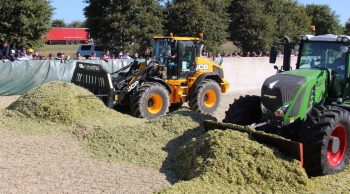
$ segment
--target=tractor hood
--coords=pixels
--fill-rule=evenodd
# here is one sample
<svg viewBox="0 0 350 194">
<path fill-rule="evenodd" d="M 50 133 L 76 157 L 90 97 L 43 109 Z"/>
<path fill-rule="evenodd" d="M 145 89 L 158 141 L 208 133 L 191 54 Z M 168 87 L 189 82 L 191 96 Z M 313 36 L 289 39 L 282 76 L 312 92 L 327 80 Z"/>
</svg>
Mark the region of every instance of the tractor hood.
<svg viewBox="0 0 350 194">
<path fill-rule="evenodd" d="M 327 79 L 328 72 L 327 70 L 297 69 L 298 70 L 289 71 L 274 75 L 266 79 L 262 87 L 261 94 L 263 111 L 279 117 L 283 117 L 283 120 L 289 120 L 284 117 L 302 117 L 303 119 L 308 110 L 302 111 L 309 108 L 310 101 L 315 101 L 319 102 L 323 97 L 323 95 L 314 95 L 316 89 L 323 94 L 325 93 L 325 83 Z"/>
</svg>

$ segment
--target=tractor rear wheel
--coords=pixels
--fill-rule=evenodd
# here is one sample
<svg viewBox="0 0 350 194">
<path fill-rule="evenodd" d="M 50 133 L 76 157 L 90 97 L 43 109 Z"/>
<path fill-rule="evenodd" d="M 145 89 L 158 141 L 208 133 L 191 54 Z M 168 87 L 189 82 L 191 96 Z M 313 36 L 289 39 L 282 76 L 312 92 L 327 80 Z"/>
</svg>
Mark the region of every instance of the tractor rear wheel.
<svg viewBox="0 0 350 194">
<path fill-rule="evenodd" d="M 314 176 L 331 174 L 343 171 L 348 164 L 350 155 L 350 117 L 349 112 L 341 108 L 333 106 L 317 106 L 312 109 L 308 115 L 303 127 L 299 132 L 301 141 L 304 145 L 304 166 L 307 172 L 310 176 Z"/>
<path fill-rule="evenodd" d="M 131 110 L 133 115 L 136 117 L 150 119 L 154 119 L 158 117 L 167 113 L 169 109 L 169 94 L 165 87 L 162 85 L 158 83 L 151 82 L 147 82 L 138 88 L 134 93 L 132 97 L 132 106 Z"/>
<path fill-rule="evenodd" d="M 206 79 L 200 83 L 196 91 L 192 90 L 190 93 L 189 98 L 189 105 L 192 110 L 201 113 L 207 114 L 211 114 L 215 111 L 216 111 L 220 103 L 221 99 L 221 91 L 220 87 L 216 81 Z"/>
<path fill-rule="evenodd" d="M 251 125 L 251 124 L 259 122 L 262 116 L 261 105 L 261 97 L 257 96 L 252 96 L 246 95 L 248 96 L 240 96 L 240 98 L 239 99 L 235 99 L 233 103 L 231 104 L 230 105 L 228 111 L 225 112 L 225 117 L 222 121 L 226 123 L 231 123 L 241 125 Z"/>
</svg>

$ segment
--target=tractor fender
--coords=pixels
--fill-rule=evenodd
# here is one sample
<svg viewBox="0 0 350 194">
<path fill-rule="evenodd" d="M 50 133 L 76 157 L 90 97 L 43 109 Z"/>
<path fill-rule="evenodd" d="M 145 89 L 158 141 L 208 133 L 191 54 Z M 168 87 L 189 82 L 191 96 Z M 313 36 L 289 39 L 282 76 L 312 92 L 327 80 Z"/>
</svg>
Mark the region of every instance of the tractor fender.
<svg viewBox="0 0 350 194">
<path fill-rule="evenodd" d="M 162 84 L 167 90 L 169 93 L 170 95 L 172 92 L 171 87 L 162 79 L 155 77 L 147 77 L 146 81 L 155 82 Z"/>
<path fill-rule="evenodd" d="M 197 91 L 197 89 L 200 84 L 204 79 L 208 79 L 213 80 L 220 84 L 220 83 L 224 83 L 223 82 L 220 76 L 216 73 L 206 73 L 201 75 L 200 75 L 193 84 L 191 88 L 190 89 L 191 92 L 193 92 Z"/>
</svg>

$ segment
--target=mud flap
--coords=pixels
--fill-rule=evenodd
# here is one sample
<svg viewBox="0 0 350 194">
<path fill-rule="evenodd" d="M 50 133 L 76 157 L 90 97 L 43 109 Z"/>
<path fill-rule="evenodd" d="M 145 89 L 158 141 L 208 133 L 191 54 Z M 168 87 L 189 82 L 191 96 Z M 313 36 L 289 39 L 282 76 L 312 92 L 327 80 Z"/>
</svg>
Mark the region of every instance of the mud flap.
<svg viewBox="0 0 350 194">
<path fill-rule="evenodd" d="M 301 166 L 303 166 L 304 162 L 303 158 L 303 144 L 299 142 L 289 140 L 279 136 L 273 134 L 265 133 L 260 131 L 256 131 L 253 129 L 248 129 L 244 127 L 240 127 L 236 125 L 227 123 L 223 123 L 212 121 L 206 121 L 208 120 L 204 121 L 204 126 L 206 131 L 218 129 L 221 130 L 228 130 L 226 129 L 234 130 L 250 134 L 257 142 L 271 146 L 276 148 L 282 152 L 282 153 L 291 158 L 299 160 L 301 162 Z"/>
</svg>

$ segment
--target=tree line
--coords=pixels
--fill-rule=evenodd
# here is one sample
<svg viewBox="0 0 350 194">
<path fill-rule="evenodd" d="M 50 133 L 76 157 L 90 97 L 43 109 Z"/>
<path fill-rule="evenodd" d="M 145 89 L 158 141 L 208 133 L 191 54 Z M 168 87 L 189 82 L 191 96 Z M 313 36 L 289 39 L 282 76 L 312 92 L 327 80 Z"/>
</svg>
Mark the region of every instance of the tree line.
<svg viewBox="0 0 350 194">
<path fill-rule="evenodd" d="M 299 34 L 308 34 L 313 33 L 317 35 L 330 33 L 337 34 L 350 34 L 350 18 L 345 26 L 341 26 L 338 15 L 327 5 L 320 5 L 312 4 L 304 6 L 296 0 L 81 0 L 88 4 L 84 10 L 84 14 L 87 19 L 83 22 L 78 21 L 67 24 L 62 20 L 51 20 L 54 9 L 50 4 L 50 0 L 24 0 L 18 1 L 4 0 L 0 5 L 0 39 L 6 40 L 15 45 L 28 46 L 32 47 L 41 43 L 41 37 L 52 27 L 88 27 L 92 37 L 107 47 L 136 52 L 143 51 L 150 46 L 150 38 L 155 35 L 164 35 L 170 32 L 177 36 L 196 36 L 200 31 L 204 33 L 204 42 L 210 50 L 215 51 L 224 43 L 230 40 L 243 51 L 266 51 L 274 41 L 277 41 L 285 34 L 295 40 Z M 310 27 L 315 25 L 315 29 Z"/>
</svg>

